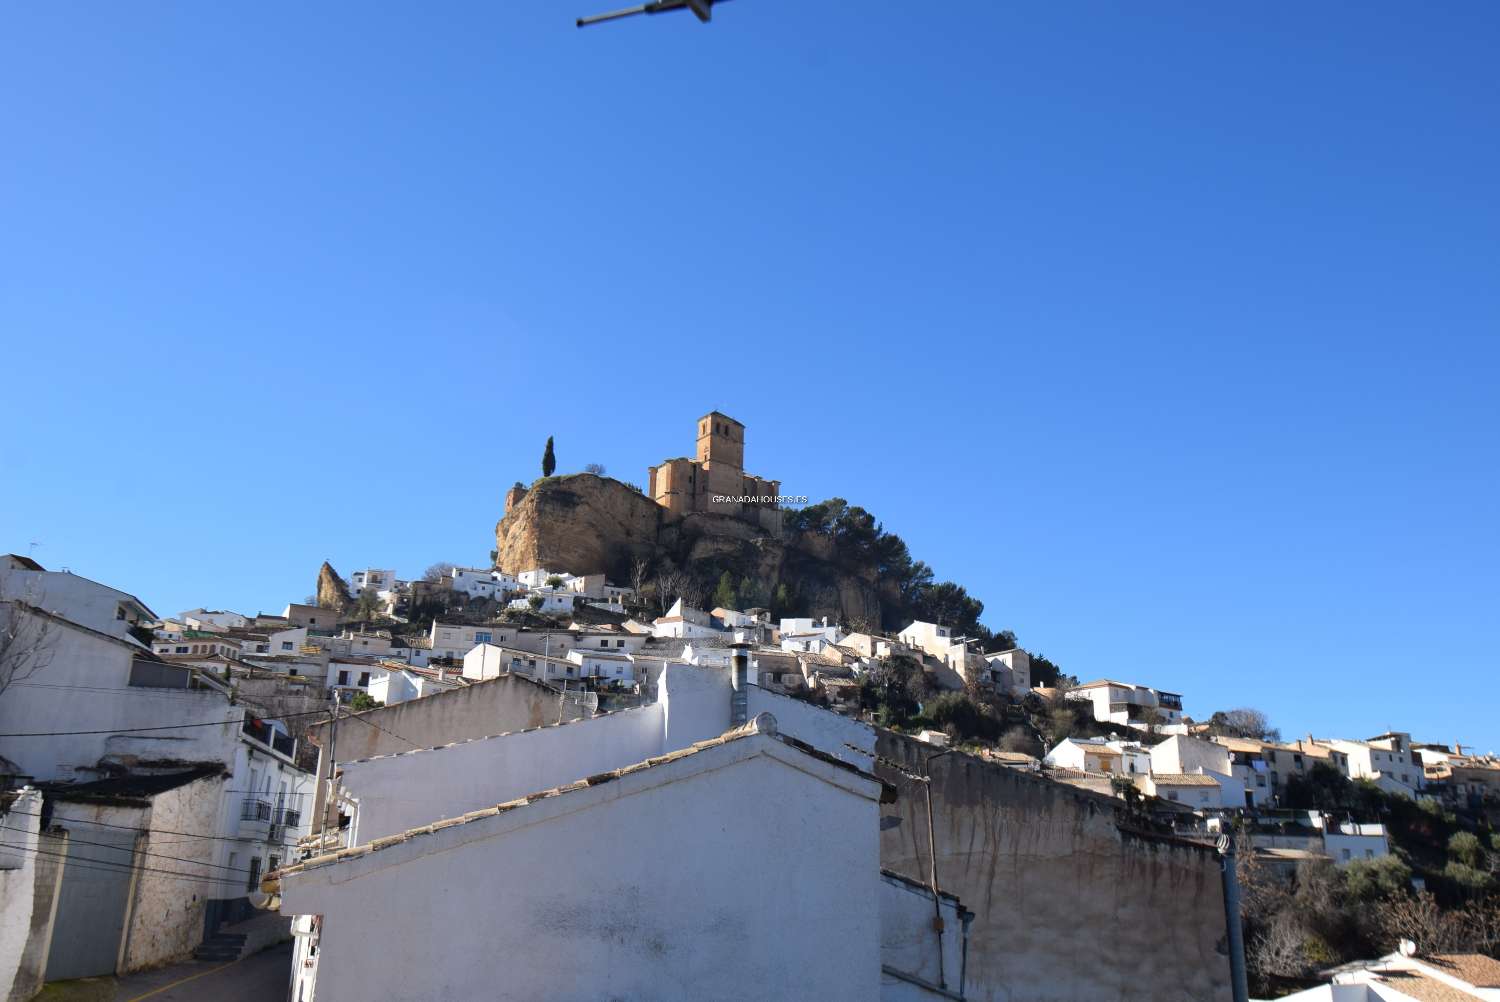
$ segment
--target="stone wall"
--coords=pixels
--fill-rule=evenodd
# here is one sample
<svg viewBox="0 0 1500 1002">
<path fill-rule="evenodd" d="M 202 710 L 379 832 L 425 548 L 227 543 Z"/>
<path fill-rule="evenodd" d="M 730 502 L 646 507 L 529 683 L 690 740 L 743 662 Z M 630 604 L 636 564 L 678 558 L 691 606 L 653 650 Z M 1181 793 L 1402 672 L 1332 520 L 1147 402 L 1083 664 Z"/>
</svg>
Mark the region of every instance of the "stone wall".
<svg viewBox="0 0 1500 1002">
<path fill-rule="evenodd" d="M 140 872 L 136 879 L 122 972 L 134 971 L 186 959 L 203 939 L 205 903 L 211 898 L 233 897 L 243 893 L 244 882 L 214 865 L 217 842 L 209 838 L 183 838 L 178 832 L 217 832 L 220 805 L 229 782 L 228 776 L 210 776 L 158 794 L 152 798 L 146 837 L 137 845 L 140 852 L 158 854 L 137 856 Z M 177 874 L 198 876 L 200 880 L 187 880 Z"/>
<path fill-rule="evenodd" d="M 902 775 L 931 773 L 938 884 L 976 914 L 969 938 L 967 998 L 997 1002 L 1067 1002 L 1084 998 L 1136 1002 L 1228 1002 L 1230 992 L 1222 890 L 1217 857 L 1211 850 L 1179 841 L 1132 834 L 1118 824 L 1123 803 L 954 752 L 927 761 L 938 749 L 883 729 L 878 734 L 879 774 L 900 789 L 897 802 L 882 808 L 881 865 L 917 880 L 928 880 L 929 845 L 924 784 Z"/>
</svg>

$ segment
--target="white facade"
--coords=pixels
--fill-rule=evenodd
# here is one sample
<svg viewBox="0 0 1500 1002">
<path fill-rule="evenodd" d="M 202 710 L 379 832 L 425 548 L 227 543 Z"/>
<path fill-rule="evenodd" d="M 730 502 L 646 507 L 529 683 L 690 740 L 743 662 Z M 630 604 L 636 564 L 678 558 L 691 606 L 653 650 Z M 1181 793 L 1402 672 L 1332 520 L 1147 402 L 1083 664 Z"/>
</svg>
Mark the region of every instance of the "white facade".
<svg viewBox="0 0 1500 1002">
<path fill-rule="evenodd" d="M 182 613 L 179 617 L 188 628 L 208 631 L 246 628 L 252 622 L 248 617 L 230 611 L 197 609 Z"/>
<path fill-rule="evenodd" d="M 611 683 L 621 686 L 633 686 L 635 682 L 633 662 L 630 655 L 623 652 L 598 651 L 580 648 L 576 648 L 568 654 L 567 659 L 579 668 L 578 677 L 597 679 L 604 683 Z"/>
<path fill-rule="evenodd" d="M 519 633 L 515 628 L 501 625 L 478 625 L 448 624 L 434 621 L 429 634 L 430 648 L 427 652 L 428 658 L 461 658 L 476 645 L 483 644 L 510 645 Z"/>
<path fill-rule="evenodd" d="M 653 622 L 653 636 L 660 638 L 680 639 L 722 636 L 727 635 L 713 620 L 707 612 L 686 606 L 684 601 L 679 597 L 666 614 Z"/>
<path fill-rule="evenodd" d="M 1232 774 L 1230 751 L 1218 743 L 1176 734 L 1150 749 L 1152 772 L 1165 778 L 1183 774 L 1211 777 L 1215 781 L 1214 802 L 1205 805 L 1217 808 L 1240 808 L 1253 805 L 1253 800 L 1246 800 L 1247 790 L 1243 781 Z M 1194 794 L 1192 806 L 1204 806 L 1198 802 L 1199 794 Z"/>
<path fill-rule="evenodd" d="M 1108 680 L 1099 680 L 1068 690 L 1067 698 L 1092 702 L 1095 720 L 1144 729 L 1148 724 L 1147 716 L 1153 712 L 1157 715 L 1159 728 L 1167 733 L 1178 733 L 1184 728 L 1181 695 L 1145 686 Z"/>
<path fill-rule="evenodd" d="M 445 671 L 440 669 L 437 678 L 411 671 L 382 668 L 373 672 L 366 690 L 371 698 L 387 706 L 427 696 L 454 688 L 456 683 L 444 679 Z M 461 677 L 459 671 L 454 671 L 453 675 Z"/>
<path fill-rule="evenodd" d="M 565 588 L 542 588 L 530 588 L 525 597 L 512 599 L 508 607 L 523 610 L 533 610 L 541 614 L 552 615 L 572 612 L 579 596 Z M 534 605 L 533 601 L 539 598 L 541 603 Z"/>
<path fill-rule="evenodd" d="M 139 761 L 229 761 L 239 716 L 229 705 L 224 689 L 187 668 L 144 661 L 145 650 L 136 642 L 89 629 L 57 615 L 17 611 L 13 604 L 0 604 L 0 621 L 17 614 L 28 617 L 28 630 L 45 629 L 46 665 L 30 678 L 12 684 L 0 702 L 0 732 L 68 731 L 53 735 L 0 740 L 0 756 L 15 764 L 18 774 L 41 780 L 87 781 Z M 150 728 L 192 724 L 154 731 Z"/>
<path fill-rule="evenodd" d="M 364 591 L 368 589 L 374 590 L 377 594 L 386 593 L 394 593 L 397 589 L 396 571 L 390 569 L 367 568 L 353 572 L 348 579 L 350 597 L 357 597 Z"/>
<path fill-rule="evenodd" d="M 1202 774 L 1176 775 L 1152 773 L 1142 778 L 1138 783 L 1145 793 L 1199 810 L 1211 810 L 1224 806 L 1224 795 L 1216 777 Z"/>
<path fill-rule="evenodd" d="M 128 593 L 68 572 L 51 572 L 24 558 L 0 556 L 0 602 L 19 602 L 42 611 L 61 615 L 74 623 L 116 638 L 137 643 L 128 632 L 132 626 L 144 626 L 155 621 L 157 616 L 138 599 Z"/>
<path fill-rule="evenodd" d="M 1018 649 L 984 655 L 992 673 L 992 681 L 998 690 L 1014 697 L 1022 697 L 1032 689 L 1032 679 L 1029 655 L 1025 651 Z"/>
<path fill-rule="evenodd" d="M 1423 784 L 1424 772 L 1420 756 L 1413 752 L 1409 733 L 1391 733 L 1367 741 L 1335 740 L 1321 743 L 1345 753 L 1347 757 L 1347 775 L 1352 779 L 1365 779 L 1373 782 L 1383 790 L 1415 799 Z"/>
<path fill-rule="evenodd" d="M 529 589 L 544 587 L 549 579 L 555 577 L 561 579 L 563 586 L 571 579 L 572 575 L 551 571 L 544 568 L 538 568 L 522 572 L 515 577 L 519 584 Z"/>
<path fill-rule="evenodd" d="M 220 873 L 235 874 L 234 883 L 220 889 L 216 897 L 233 899 L 258 889 L 260 877 L 294 860 L 296 841 L 310 832 L 314 775 L 297 767 L 292 758 L 295 746 L 282 725 L 273 721 L 265 727 L 241 728 L 231 778 L 224 791 L 216 849 Z"/>
<path fill-rule="evenodd" d="M 474 815 L 280 878 L 283 913 L 319 916 L 296 941 L 293 996 L 306 998 L 315 978 L 317 1002 L 379 998 L 530 999 L 648 998 L 666 1000 L 793 998 L 871 1000 L 881 991 L 878 781 L 815 758 L 759 730 L 666 761 Z M 621 846 L 639 849 L 635 865 L 588 866 L 586 861 L 616 857 Z M 797 831 L 798 852 L 782 848 L 788 830 Z M 557 730 L 585 732 L 609 716 Z M 382 936 L 393 923 L 403 928 L 399 938 Z"/>
<path fill-rule="evenodd" d="M 307 642 L 307 627 L 295 627 L 278 630 L 270 630 L 250 635 L 236 637 L 244 654 L 294 655 L 301 652 L 302 648 Z"/>
</svg>

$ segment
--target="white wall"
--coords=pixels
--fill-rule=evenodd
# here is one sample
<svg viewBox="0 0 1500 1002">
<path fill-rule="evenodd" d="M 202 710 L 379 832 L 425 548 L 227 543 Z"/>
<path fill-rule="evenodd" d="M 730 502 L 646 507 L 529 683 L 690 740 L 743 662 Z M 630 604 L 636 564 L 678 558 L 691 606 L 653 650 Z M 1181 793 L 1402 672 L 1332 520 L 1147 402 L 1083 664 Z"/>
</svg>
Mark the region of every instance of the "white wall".
<svg viewBox="0 0 1500 1002">
<path fill-rule="evenodd" d="M 101 759 L 128 765 L 139 759 L 230 762 L 242 712 L 230 706 L 223 693 L 210 689 L 193 690 L 135 687 L 128 686 L 132 658 L 139 647 L 55 622 L 50 641 L 51 662 L 34 676 L 11 686 L 0 701 L 0 732 L 103 731 L 107 733 L 0 739 L 0 755 L 18 764 L 22 774 L 41 780 L 89 780 L 101 777 L 94 771 Z M 196 726 L 149 732 L 137 730 L 153 726 L 207 723 L 234 719 L 221 727 Z M 0 607 L 0 620 L 9 614 L 9 607 Z"/>
<path fill-rule="evenodd" d="M 66 572 L 33 571 L 0 566 L 0 595 L 7 601 L 19 601 L 62 616 L 86 627 L 123 639 L 129 636 L 128 630 L 132 623 L 141 621 L 148 610 L 129 594 L 83 577 Z"/>
<path fill-rule="evenodd" d="M 882 873 L 880 890 L 881 962 L 883 968 L 891 968 L 933 984 L 945 982 L 950 992 L 958 996 L 964 986 L 960 984 L 963 972 L 965 930 L 959 902 L 951 896 L 939 895 L 940 911 L 945 927 L 941 939 L 933 928 L 934 906 L 930 890 L 893 874 Z M 895 1000 L 930 1000 L 936 996 L 927 989 L 888 973 L 883 973 L 880 999 L 884 1002 Z"/>
<path fill-rule="evenodd" d="M 34 896 L 35 871 L 43 798 L 38 790 L 26 787 L 0 819 L 0 998 L 8 998 L 29 936 Z"/>
<path fill-rule="evenodd" d="M 282 881 L 283 913 L 322 915 L 316 1002 L 366 1002 L 370 999 L 652 999 L 656 1000 L 765 999 L 871 1000 L 880 994 L 877 786 L 769 738 L 753 735 L 603 784 L 425 835 L 343 862 L 288 875 Z M 583 863 L 622 846 L 636 851 L 636 865 L 597 867 Z"/>
<path fill-rule="evenodd" d="M 868 772 L 873 772 L 876 736 L 873 727 L 849 718 L 757 686 L 748 689 L 747 701 L 748 717 L 752 718 L 761 713 L 771 713 L 776 719 L 780 732 L 803 741 L 824 752 Z"/>
<path fill-rule="evenodd" d="M 683 664 L 670 664 L 665 667 L 658 685 L 658 703 L 663 709 L 664 738 L 663 751 L 668 752 L 685 748 L 696 742 L 719 736 L 729 727 L 731 683 L 724 669 L 699 668 Z"/>
<path fill-rule="evenodd" d="M 572 782 L 592 774 L 611 771 L 661 754 L 663 729 L 660 706 L 655 704 L 621 711 L 586 720 L 343 764 L 343 789 L 359 802 L 351 844 L 358 844 Z"/>
</svg>

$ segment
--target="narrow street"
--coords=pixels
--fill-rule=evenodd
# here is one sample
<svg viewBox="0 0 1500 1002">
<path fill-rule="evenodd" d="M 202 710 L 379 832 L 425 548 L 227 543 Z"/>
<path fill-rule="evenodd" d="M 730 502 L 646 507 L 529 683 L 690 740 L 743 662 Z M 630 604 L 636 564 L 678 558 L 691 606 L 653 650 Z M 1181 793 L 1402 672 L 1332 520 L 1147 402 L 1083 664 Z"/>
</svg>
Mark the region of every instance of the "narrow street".
<svg viewBox="0 0 1500 1002">
<path fill-rule="evenodd" d="M 38 1002 L 195 1002 L 283 1002 L 288 987 L 292 944 L 283 943 L 228 964 L 194 961 L 119 978 L 89 978 L 51 984 L 38 996 Z"/>
</svg>

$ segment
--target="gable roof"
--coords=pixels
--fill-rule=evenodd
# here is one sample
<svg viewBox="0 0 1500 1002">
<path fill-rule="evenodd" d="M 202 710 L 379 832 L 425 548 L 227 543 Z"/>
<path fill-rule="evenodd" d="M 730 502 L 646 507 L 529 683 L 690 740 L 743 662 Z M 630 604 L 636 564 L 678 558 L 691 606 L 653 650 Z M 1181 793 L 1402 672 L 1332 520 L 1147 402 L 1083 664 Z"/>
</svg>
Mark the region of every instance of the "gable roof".
<svg viewBox="0 0 1500 1002">
<path fill-rule="evenodd" d="M 575 795 L 610 782 L 637 775 L 751 738 L 769 741 L 775 747 L 784 746 L 835 768 L 844 774 L 876 784 L 881 802 L 894 802 L 895 789 L 883 780 L 794 738 L 780 733 L 773 714 L 761 713 L 744 725 L 726 732 L 718 737 L 698 742 L 688 747 L 617 769 L 582 778 L 574 782 L 457 816 L 440 820 L 364 844 L 317 856 L 267 875 L 267 881 L 279 881 L 282 877 L 344 862 L 452 828 L 490 819 L 562 796 Z M 673 777 L 663 776 L 660 782 L 668 782 Z"/>
</svg>

